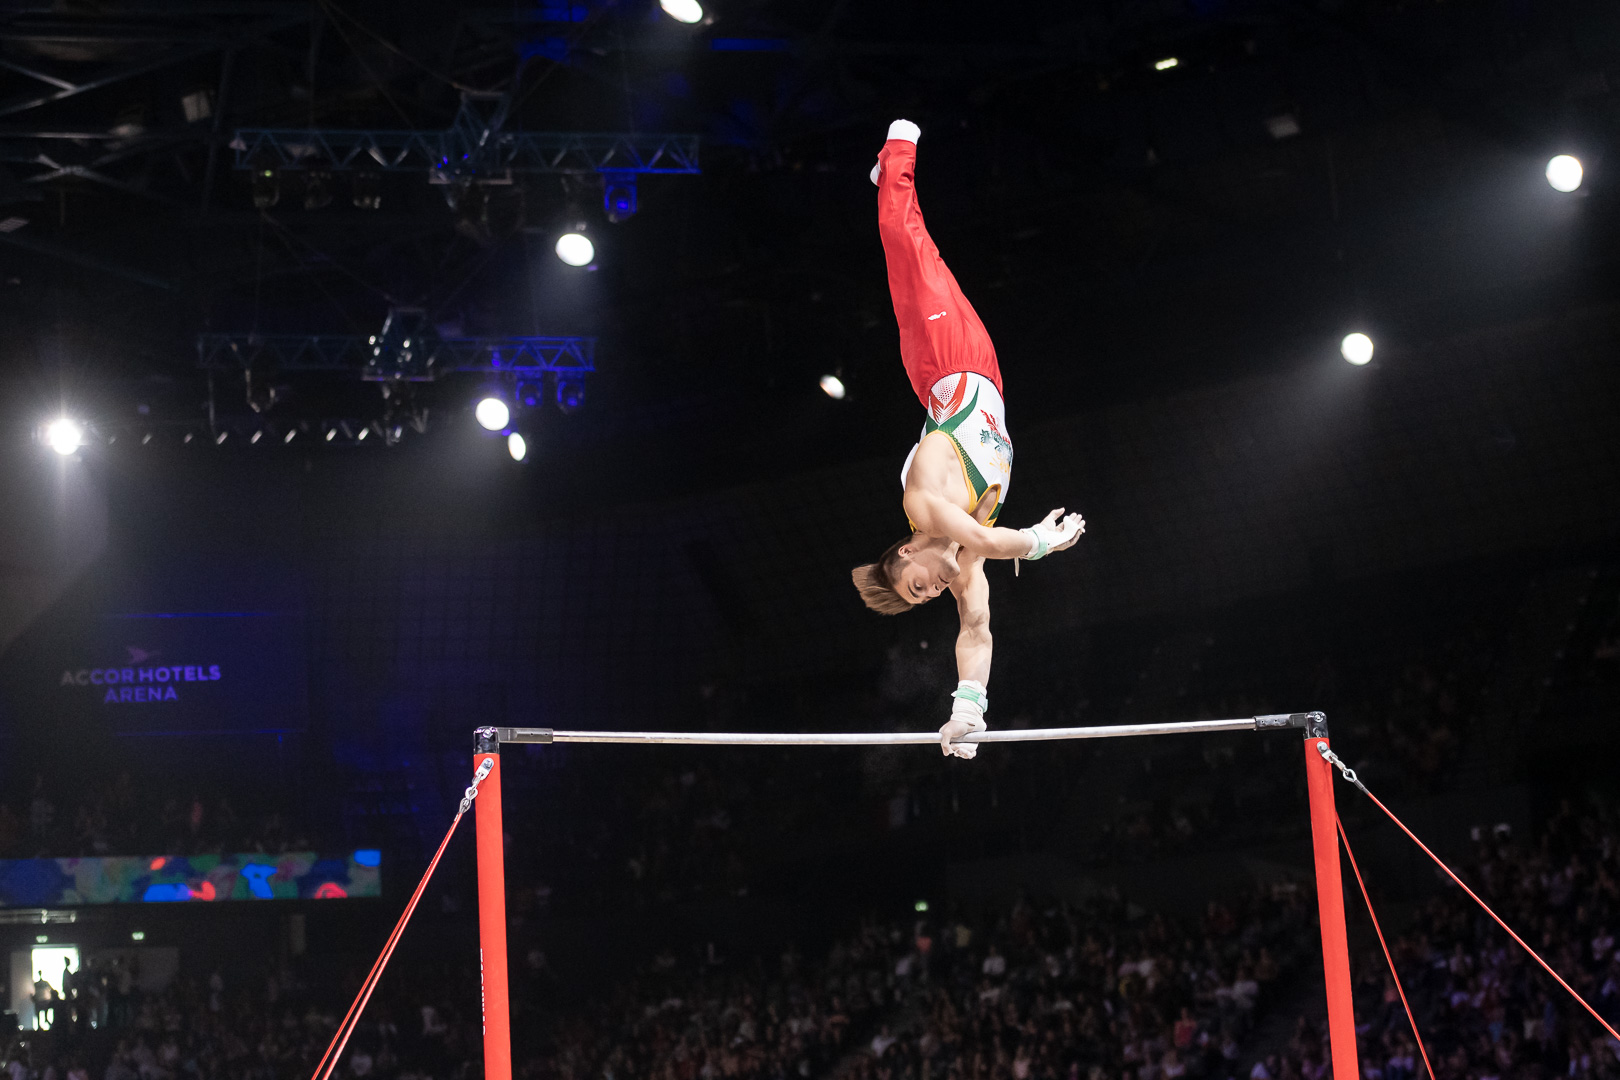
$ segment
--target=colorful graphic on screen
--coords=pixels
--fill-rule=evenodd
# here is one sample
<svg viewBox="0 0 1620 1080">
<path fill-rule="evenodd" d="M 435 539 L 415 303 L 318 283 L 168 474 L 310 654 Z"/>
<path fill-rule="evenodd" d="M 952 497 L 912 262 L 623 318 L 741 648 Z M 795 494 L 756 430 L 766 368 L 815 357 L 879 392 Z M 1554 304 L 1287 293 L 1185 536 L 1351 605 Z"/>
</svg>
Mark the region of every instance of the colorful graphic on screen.
<svg viewBox="0 0 1620 1080">
<path fill-rule="evenodd" d="M 251 854 L 0 860 L 0 907 L 54 907 L 122 903 L 197 902 L 296 899 L 376 898 L 380 896 L 381 854 L 377 849 L 360 849 L 339 856 L 311 852 L 291 852 L 274 855 Z"/>
</svg>

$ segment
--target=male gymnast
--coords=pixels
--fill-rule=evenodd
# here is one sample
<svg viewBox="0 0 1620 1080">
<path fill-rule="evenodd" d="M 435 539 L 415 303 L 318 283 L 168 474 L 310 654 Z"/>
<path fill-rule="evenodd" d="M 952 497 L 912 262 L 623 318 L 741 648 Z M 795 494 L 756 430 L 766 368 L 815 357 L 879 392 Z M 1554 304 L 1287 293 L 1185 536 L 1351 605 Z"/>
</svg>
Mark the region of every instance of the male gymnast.
<svg viewBox="0 0 1620 1080">
<path fill-rule="evenodd" d="M 959 679 L 949 721 L 939 730 L 943 754 L 974 758 L 977 744 L 952 741 L 983 729 L 992 652 L 985 559 L 1037 559 L 1072 546 L 1084 530 L 1082 516 L 1054 509 L 1037 525 L 1017 530 L 994 526 L 1008 489 L 1013 450 L 1006 428 L 1001 374 L 991 339 L 927 234 L 916 197 L 914 175 L 919 127 L 908 120 L 894 120 L 870 178 L 878 187 L 879 223 L 904 368 L 927 414 L 923 432 L 902 468 L 903 506 L 913 532 L 890 546 L 876 562 L 855 568 L 852 579 L 867 606 L 883 614 L 899 614 L 948 590 L 956 597 L 960 623 L 955 652 Z"/>
</svg>

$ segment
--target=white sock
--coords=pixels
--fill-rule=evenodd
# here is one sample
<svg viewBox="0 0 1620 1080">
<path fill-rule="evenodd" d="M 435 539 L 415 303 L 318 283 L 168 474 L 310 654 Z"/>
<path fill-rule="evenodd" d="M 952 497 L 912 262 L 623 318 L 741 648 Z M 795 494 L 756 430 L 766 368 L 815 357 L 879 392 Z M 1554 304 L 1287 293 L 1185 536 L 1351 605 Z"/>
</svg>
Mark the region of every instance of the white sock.
<svg viewBox="0 0 1620 1080">
<path fill-rule="evenodd" d="M 917 144 L 921 129 L 913 122 L 903 119 L 899 119 L 892 122 L 887 133 L 887 139 L 899 139 Z M 881 163 L 873 166 L 869 176 L 874 185 L 878 185 L 881 172 Z"/>
</svg>

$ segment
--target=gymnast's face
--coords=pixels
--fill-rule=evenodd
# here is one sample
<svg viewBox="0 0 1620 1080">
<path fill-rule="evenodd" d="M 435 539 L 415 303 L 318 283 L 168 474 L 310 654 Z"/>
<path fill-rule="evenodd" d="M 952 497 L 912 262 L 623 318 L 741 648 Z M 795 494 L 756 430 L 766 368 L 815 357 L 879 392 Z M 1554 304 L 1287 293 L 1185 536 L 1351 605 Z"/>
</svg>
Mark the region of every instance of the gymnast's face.
<svg viewBox="0 0 1620 1080">
<path fill-rule="evenodd" d="M 956 557 L 958 546 L 952 541 L 931 539 L 914 547 L 902 547 L 901 554 L 907 558 L 896 575 L 895 584 L 897 593 L 909 603 L 920 604 L 932 599 L 945 591 L 961 571 Z"/>
</svg>

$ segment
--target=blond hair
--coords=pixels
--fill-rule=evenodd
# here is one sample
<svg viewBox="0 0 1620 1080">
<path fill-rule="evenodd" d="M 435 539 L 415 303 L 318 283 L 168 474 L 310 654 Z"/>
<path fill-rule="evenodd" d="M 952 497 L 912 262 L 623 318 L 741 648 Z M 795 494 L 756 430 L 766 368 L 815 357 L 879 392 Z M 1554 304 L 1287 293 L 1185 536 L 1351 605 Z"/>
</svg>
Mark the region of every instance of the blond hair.
<svg viewBox="0 0 1620 1080">
<path fill-rule="evenodd" d="M 867 607 L 881 614 L 894 615 L 908 611 L 914 606 L 899 594 L 895 586 L 895 576 L 898 568 L 905 560 L 899 550 L 914 538 L 912 534 L 894 543 L 882 554 L 877 562 L 856 567 L 852 572 L 852 579 L 863 601 Z"/>
</svg>

